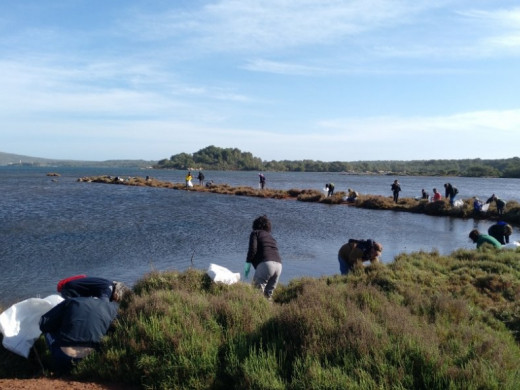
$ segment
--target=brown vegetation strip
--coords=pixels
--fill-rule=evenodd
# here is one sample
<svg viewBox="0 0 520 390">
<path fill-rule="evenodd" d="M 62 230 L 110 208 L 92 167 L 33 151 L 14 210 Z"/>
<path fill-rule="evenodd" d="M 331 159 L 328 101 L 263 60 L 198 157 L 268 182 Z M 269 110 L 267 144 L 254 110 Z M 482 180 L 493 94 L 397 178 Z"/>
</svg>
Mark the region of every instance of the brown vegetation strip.
<svg viewBox="0 0 520 390">
<path fill-rule="evenodd" d="M 115 176 L 80 177 L 77 181 L 136 186 L 144 186 L 182 190 L 215 193 L 219 194 L 281 199 L 294 199 L 306 202 L 315 202 L 334 205 L 343 204 L 368 209 L 401 211 L 425 214 L 435 216 L 447 216 L 459 218 L 472 218 L 477 219 L 500 220 L 520 226 L 520 204 L 515 201 L 507 202 L 506 210 L 501 217 L 497 212 L 496 207 L 493 202 L 486 213 L 476 213 L 473 208 L 473 199 L 463 199 L 464 204 L 459 207 L 454 207 L 444 200 L 433 202 L 411 198 L 401 198 L 398 203 L 394 203 L 391 196 L 386 197 L 378 195 L 362 194 L 354 202 L 350 203 L 345 202 L 346 193 L 341 191 L 328 198 L 322 191 L 310 189 L 291 189 L 287 190 L 265 189 L 256 189 L 246 186 L 233 187 L 226 184 L 212 184 L 208 186 L 195 185 L 187 188 L 184 183 L 175 183 L 148 178 L 136 177 L 123 178 Z"/>
</svg>

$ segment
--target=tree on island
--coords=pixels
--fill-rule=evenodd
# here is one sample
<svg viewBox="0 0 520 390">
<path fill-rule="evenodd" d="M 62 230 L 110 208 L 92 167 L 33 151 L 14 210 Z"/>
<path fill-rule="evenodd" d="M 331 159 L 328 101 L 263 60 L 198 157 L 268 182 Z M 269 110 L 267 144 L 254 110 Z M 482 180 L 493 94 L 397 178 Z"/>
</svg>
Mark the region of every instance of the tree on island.
<svg viewBox="0 0 520 390">
<path fill-rule="evenodd" d="M 214 146 L 209 146 L 192 154 L 180 153 L 159 161 L 154 167 L 160 169 L 191 169 L 254 171 L 281 171 L 304 172 L 345 172 L 353 174 L 375 174 L 421 176 L 452 176 L 520 178 L 520 158 L 516 157 L 505 159 L 485 160 L 481 159 L 441 160 L 417 160 L 403 161 L 391 160 L 342 162 L 338 161 L 326 162 L 318 160 L 297 160 L 265 161 L 249 152 L 243 152 L 236 148 L 222 148 Z"/>
</svg>

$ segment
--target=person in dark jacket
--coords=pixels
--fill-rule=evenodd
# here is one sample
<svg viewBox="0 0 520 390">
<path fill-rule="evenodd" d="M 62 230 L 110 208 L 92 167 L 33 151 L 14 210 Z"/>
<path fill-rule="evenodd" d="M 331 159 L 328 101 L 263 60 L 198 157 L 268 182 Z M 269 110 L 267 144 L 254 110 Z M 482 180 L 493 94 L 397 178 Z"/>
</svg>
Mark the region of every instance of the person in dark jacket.
<svg viewBox="0 0 520 390">
<path fill-rule="evenodd" d="M 255 272 L 253 279 L 253 285 L 262 290 L 265 296 L 270 299 L 278 283 L 282 270 L 282 263 L 276 241 L 271 234 L 271 221 L 264 215 L 255 219 L 252 226 L 253 231 L 250 233 L 249 244 L 246 260 L 246 269 L 245 274 L 247 279 L 249 271 L 250 265 L 254 266 Z"/>
<path fill-rule="evenodd" d="M 399 193 L 401 190 L 400 184 L 399 183 L 397 179 L 396 179 L 391 186 L 391 188 L 393 195 L 393 200 L 396 204 L 398 202 L 399 194 Z"/>
<path fill-rule="evenodd" d="M 495 224 L 489 227 L 488 234 L 493 237 L 503 245 L 507 244 L 509 243 L 509 239 L 513 231 L 512 226 L 502 221 L 500 221 Z"/>
<path fill-rule="evenodd" d="M 265 188 L 266 181 L 266 177 L 263 174 L 259 173 L 259 180 L 260 188 L 263 189 Z"/>
<path fill-rule="evenodd" d="M 58 282 L 57 289 L 61 294 L 63 298 L 86 297 L 90 297 L 107 298 L 114 301 L 119 302 L 127 289 L 123 283 L 98 277 L 88 277 L 84 275 L 80 275 L 76 276 L 70 277 Z"/>
<path fill-rule="evenodd" d="M 458 189 L 454 187 L 449 183 L 445 183 L 444 185 L 445 189 L 445 198 L 449 200 L 450 205 L 453 206 L 454 204 L 454 199 L 455 197 L 458 193 Z"/>
<path fill-rule="evenodd" d="M 492 195 L 486 202 L 486 204 L 492 203 L 494 200 L 495 202 L 498 215 L 503 215 L 506 204 L 507 203 L 503 200 L 499 198 L 494 194 L 492 194 Z"/>
<path fill-rule="evenodd" d="M 41 331 L 45 334 L 45 338 L 53 359 L 56 372 L 61 373 L 66 373 L 80 360 L 98 348 L 102 339 L 107 333 L 112 322 L 117 315 L 118 305 L 106 298 L 83 297 L 67 298 L 43 315 L 40 319 L 39 326 Z"/>
<path fill-rule="evenodd" d="M 335 187 L 333 183 L 327 183 L 326 185 L 325 183 L 325 188 L 327 191 L 327 196 L 332 196 L 334 192 Z"/>
</svg>

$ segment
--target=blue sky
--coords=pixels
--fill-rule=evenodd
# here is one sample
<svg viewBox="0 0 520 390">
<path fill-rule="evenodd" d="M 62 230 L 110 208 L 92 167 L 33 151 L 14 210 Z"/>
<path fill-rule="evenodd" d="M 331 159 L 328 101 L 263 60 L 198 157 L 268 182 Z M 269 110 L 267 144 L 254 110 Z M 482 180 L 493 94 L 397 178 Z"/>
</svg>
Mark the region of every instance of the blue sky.
<svg viewBox="0 0 520 390">
<path fill-rule="evenodd" d="M 187 0 L 166 1 L 128 0 L 1 0 L 0 11 L 0 151 L 49 158 L 88 160 L 129 159 L 159 160 L 181 152 L 192 153 L 210 145 L 250 152 L 264 160 L 316 160 L 329 161 L 499 158 L 520 156 L 520 2 L 505 0 L 406 0 L 231 0 L 209 1 Z"/>
</svg>

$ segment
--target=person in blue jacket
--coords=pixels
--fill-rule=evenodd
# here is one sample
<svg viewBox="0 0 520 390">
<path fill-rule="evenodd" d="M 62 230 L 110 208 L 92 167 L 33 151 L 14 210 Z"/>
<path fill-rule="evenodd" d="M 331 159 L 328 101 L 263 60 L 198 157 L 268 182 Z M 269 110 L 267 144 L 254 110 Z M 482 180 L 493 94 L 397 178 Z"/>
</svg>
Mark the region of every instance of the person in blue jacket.
<svg viewBox="0 0 520 390">
<path fill-rule="evenodd" d="M 102 339 L 107 333 L 111 324 L 118 312 L 118 304 L 105 297 L 101 298 L 91 297 L 76 297 L 66 299 L 43 315 L 40 319 L 39 326 L 44 335 L 53 359 L 55 371 L 59 374 L 68 373 L 74 365 L 86 356 L 99 348 Z"/>
<path fill-rule="evenodd" d="M 107 298 L 114 301 L 119 302 L 127 289 L 123 282 L 113 281 L 99 277 L 90 277 L 83 275 L 78 275 L 80 276 L 71 277 L 58 282 L 57 290 L 60 292 L 63 298 L 86 297 L 90 297 Z"/>
</svg>

